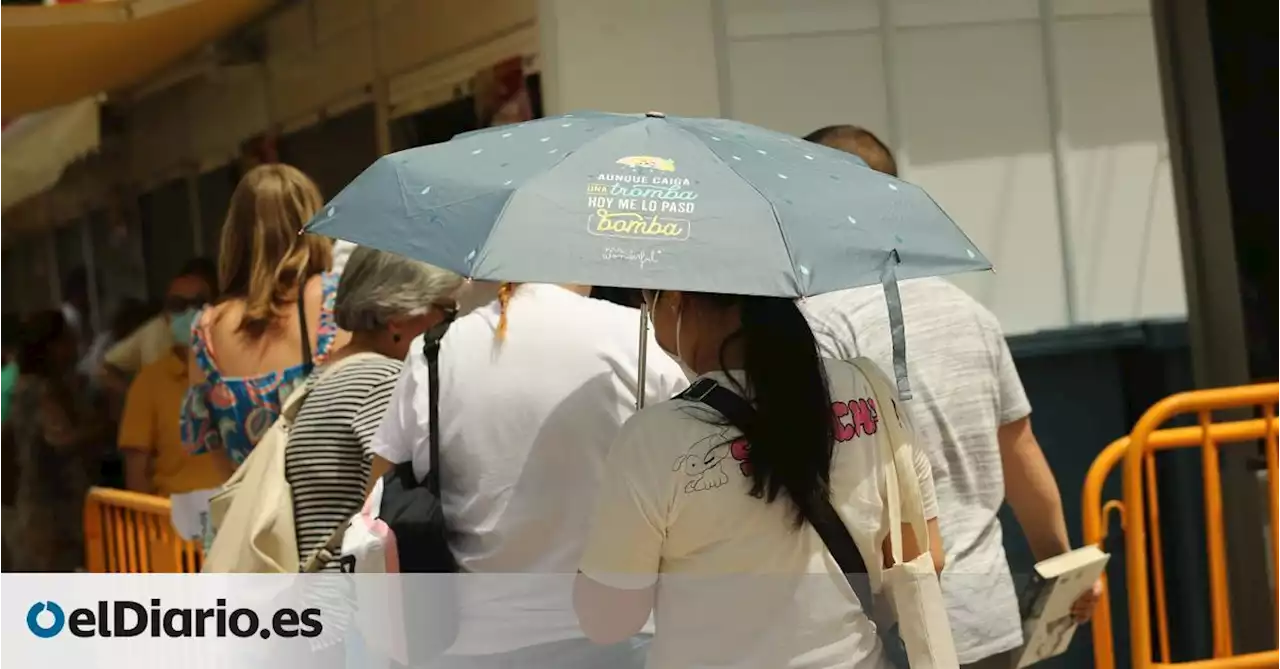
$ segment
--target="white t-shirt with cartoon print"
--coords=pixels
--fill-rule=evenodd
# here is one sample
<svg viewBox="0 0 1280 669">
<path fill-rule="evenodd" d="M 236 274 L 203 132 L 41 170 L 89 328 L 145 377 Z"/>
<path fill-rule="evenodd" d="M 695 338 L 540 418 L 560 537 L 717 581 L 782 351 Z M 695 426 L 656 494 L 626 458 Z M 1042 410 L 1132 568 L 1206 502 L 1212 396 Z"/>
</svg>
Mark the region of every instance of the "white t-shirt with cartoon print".
<svg viewBox="0 0 1280 669">
<path fill-rule="evenodd" d="M 749 449 L 739 433 L 701 405 L 675 399 L 646 408 L 628 421 L 611 449 L 593 527 L 580 569 L 596 582 L 622 589 L 638 589 L 657 583 L 654 636 L 648 667 L 888 668 L 874 629 L 841 571 L 810 525 L 796 526 L 793 506 L 783 497 L 771 504 L 751 495 Z M 826 360 L 837 440 L 831 471 L 832 500 L 866 560 L 874 586 L 878 588 L 883 541 L 888 532 L 879 440 L 889 438 L 883 421 L 897 419 L 894 407 L 877 406 L 869 381 L 850 363 Z M 928 460 L 918 451 L 913 457 L 928 519 L 938 515 Z M 730 389 L 734 387 L 723 373 L 708 374 Z"/>
</svg>

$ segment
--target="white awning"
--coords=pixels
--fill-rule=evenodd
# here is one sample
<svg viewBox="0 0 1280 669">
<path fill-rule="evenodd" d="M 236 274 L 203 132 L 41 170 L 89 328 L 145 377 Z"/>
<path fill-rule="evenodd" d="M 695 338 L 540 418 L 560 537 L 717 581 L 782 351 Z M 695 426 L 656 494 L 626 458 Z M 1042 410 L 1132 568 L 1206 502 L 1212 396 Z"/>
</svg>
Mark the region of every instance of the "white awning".
<svg viewBox="0 0 1280 669">
<path fill-rule="evenodd" d="M 59 107 L 21 117 L 5 128 L 0 138 L 0 197 L 3 209 L 51 187 L 57 182 L 68 165 L 98 148 L 100 140 L 99 111 L 98 97 L 94 96 Z"/>
</svg>

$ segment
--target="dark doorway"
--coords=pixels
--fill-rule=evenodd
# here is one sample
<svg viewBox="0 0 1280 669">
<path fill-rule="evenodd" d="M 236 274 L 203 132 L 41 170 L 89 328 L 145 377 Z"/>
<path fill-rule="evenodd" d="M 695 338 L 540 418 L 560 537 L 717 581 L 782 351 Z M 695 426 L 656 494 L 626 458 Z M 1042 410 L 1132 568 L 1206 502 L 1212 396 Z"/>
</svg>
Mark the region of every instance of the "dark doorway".
<svg viewBox="0 0 1280 669">
<path fill-rule="evenodd" d="M 185 180 L 176 179 L 160 185 L 139 197 L 139 207 L 148 296 L 153 301 L 158 300 L 164 295 L 169 281 L 194 254 L 194 233 L 189 213 L 188 192 Z"/>
<path fill-rule="evenodd" d="M 317 184 L 326 200 L 333 197 L 377 158 L 374 106 L 368 104 L 281 137 L 279 141 L 280 160 L 296 167 L 309 175 Z"/>
</svg>

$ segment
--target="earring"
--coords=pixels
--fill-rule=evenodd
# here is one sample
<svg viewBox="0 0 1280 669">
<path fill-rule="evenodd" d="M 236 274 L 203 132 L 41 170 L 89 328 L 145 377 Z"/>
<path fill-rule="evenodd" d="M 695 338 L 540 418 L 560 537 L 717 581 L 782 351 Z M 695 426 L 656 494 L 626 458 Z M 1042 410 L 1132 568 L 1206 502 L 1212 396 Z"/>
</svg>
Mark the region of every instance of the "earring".
<svg viewBox="0 0 1280 669">
<path fill-rule="evenodd" d="M 401 335 L 399 334 L 393 334 L 393 342 L 398 344 L 401 340 Z"/>
</svg>

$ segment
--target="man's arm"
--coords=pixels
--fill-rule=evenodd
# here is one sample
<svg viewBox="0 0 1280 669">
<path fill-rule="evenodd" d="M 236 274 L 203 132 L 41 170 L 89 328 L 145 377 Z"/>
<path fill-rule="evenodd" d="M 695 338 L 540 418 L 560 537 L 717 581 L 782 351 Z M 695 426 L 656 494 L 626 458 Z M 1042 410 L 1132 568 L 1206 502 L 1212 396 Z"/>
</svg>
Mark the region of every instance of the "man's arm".
<svg viewBox="0 0 1280 669">
<path fill-rule="evenodd" d="M 150 452 L 134 449 L 121 449 L 124 456 L 125 481 L 126 489 L 136 492 L 148 494 L 154 494 L 151 477 L 149 472 L 151 456 Z"/>
<path fill-rule="evenodd" d="M 995 342 L 994 350 L 1000 387 L 1000 412 L 1001 424 L 998 431 L 1006 498 L 1013 510 L 1034 555 L 1038 561 L 1066 552 L 1070 547 L 1060 494 L 1056 481 L 1031 427 L 1030 415 L 1031 409 L 1006 342 L 992 316 L 989 330 Z M 1072 615 L 1078 623 L 1084 623 L 1091 617 L 1097 601 L 1101 594 L 1101 582 L 1097 581 L 1073 604 Z"/>
<path fill-rule="evenodd" d="M 129 387 L 121 416 L 117 442 L 120 450 L 124 457 L 126 489 L 149 494 L 154 492 L 150 474 L 151 461 L 155 446 L 155 441 L 153 428 L 155 405 L 145 378 L 139 378 Z"/>
<path fill-rule="evenodd" d="M 1033 554 L 1038 561 L 1066 552 L 1070 547 L 1059 489 L 1054 476 L 1032 431 L 1030 417 L 1025 417 L 1000 426 L 998 435 L 1005 485 L 1005 496 L 1026 536 Z"/>
</svg>

